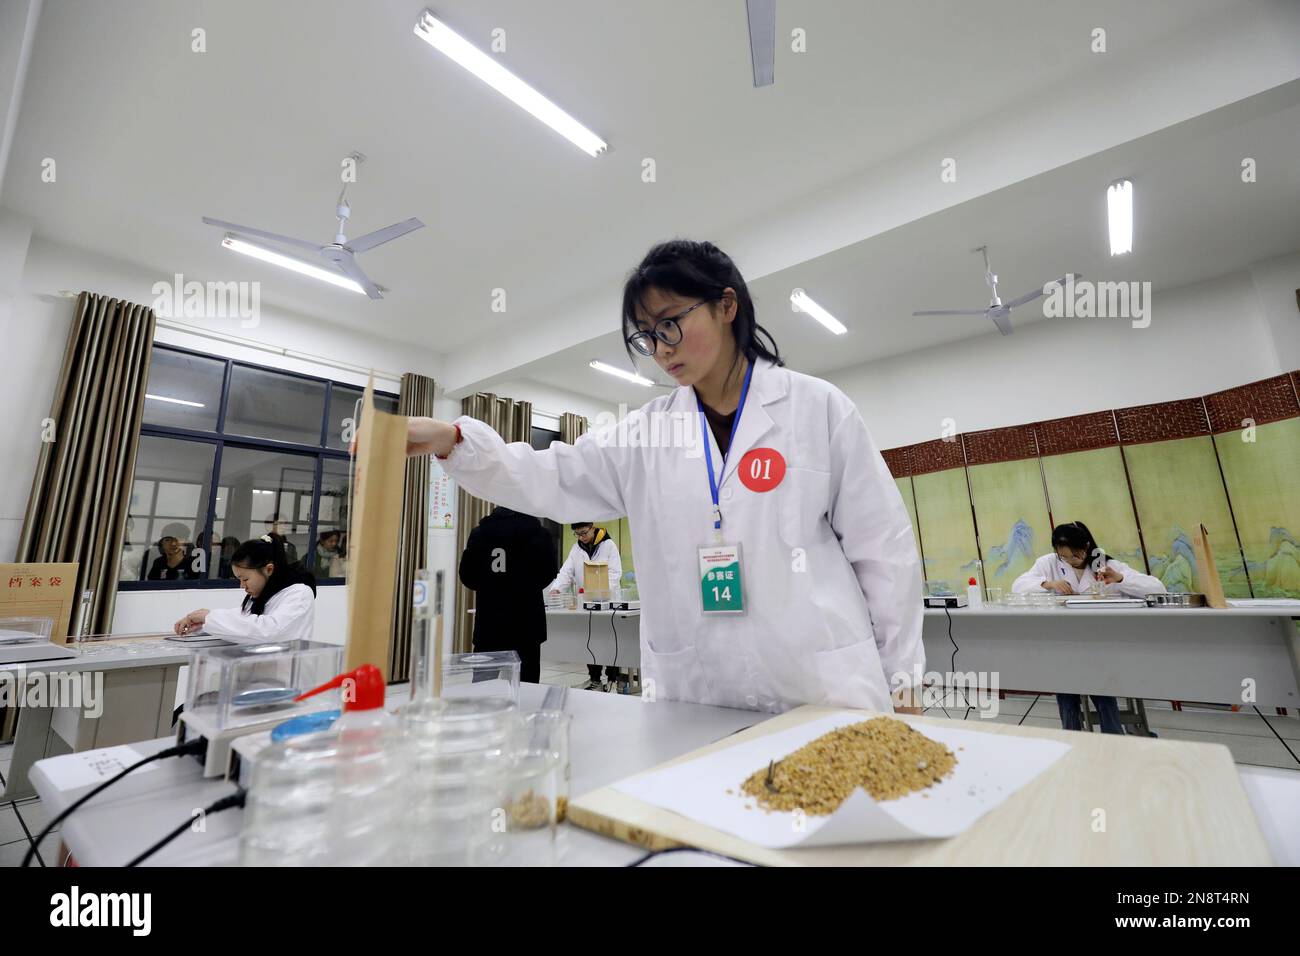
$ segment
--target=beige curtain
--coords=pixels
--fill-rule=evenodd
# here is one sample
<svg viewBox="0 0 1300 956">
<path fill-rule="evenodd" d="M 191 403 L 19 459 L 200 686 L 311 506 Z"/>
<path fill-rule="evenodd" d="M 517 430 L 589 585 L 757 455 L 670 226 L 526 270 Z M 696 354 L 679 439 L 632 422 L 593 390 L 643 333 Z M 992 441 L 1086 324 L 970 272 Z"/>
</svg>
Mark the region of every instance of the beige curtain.
<svg viewBox="0 0 1300 956">
<path fill-rule="evenodd" d="M 500 434 L 506 442 L 530 442 L 532 407 L 531 402 L 517 402 L 488 393 L 480 393 L 462 400 L 462 414 L 485 422 Z M 492 509 L 494 504 L 472 496 L 462 489 L 458 491 L 457 556 L 464 552 L 469 534 Z M 467 653 L 472 649 L 473 617 L 468 611 L 474 607 L 475 593 L 463 587 L 458 580 L 457 591 L 454 653 Z"/>
<path fill-rule="evenodd" d="M 43 445 L 36 468 L 16 558 L 17 562 L 77 562 L 77 593 L 94 590 L 89 629 L 96 634 L 111 630 L 118 574 L 151 357 L 156 317 L 150 308 L 84 291 L 79 297 L 51 410 L 55 439 Z"/>
<path fill-rule="evenodd" d="M 578 414 L 565 412 L 560 419 L 560 439 L 567 444 L 572 444 L 583 434 L 587 431 L 588 425 L 586 418 Z"/>
<path fill-rule="evenodd" d="M 390 683 L 409 680 L 413 587 L 417 570 L 428 568 L 428 548 L 430 461 L 427 455 L 407 459 L 405 476 L 394 611 L 388 670 Z M 434 411 L 435 381 L 431 378 L 413 373 L 405 373 L 401 379 L 398 415 L 432 417 Z"/>
</svg>

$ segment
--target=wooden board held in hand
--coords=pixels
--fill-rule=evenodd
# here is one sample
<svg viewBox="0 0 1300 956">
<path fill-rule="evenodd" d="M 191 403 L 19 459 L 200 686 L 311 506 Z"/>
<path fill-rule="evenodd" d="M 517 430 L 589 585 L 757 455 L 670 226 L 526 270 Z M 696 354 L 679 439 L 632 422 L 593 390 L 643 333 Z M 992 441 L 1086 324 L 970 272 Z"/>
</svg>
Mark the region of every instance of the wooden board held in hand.
<svg viewBox="0 0 1300 956">
<path fill-rule="evenodd" d="M 348 613 L 345 668 L 349 670 L 367 663 L 379 667 L 387 682 L 405 475 L 407 417 L 380 412 L 373 407 L 373 378 L 365 389 L 357 436 L 354 481 L 348 545 Z"/>
</svg>

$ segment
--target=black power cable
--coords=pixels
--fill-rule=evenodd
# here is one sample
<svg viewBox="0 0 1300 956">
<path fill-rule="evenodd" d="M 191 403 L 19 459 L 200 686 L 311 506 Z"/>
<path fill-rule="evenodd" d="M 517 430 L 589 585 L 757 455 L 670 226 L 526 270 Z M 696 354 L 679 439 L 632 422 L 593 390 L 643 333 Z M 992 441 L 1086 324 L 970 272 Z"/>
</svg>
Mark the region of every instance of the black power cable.
<svg viewBox="0 0 1300 956">
<path fill-rule="evenodd" d="M 176 756 L 200 755 L 205 752 L 208 742 L 200 737 L 187 743 L 164 749 L 129 766 L 108 780 L 103 782 L 75 801 L 50 821 L 38 836 L 34 838 L 20 866 L 29 867 L 40 844 L 50 833 L 76 810 L 92 798 L 140 767 L 152 762 Z"/>
<path fill-rule="evenodd" d="M 193 825 L 193 818 L 185 821 L 148 849 L 127 863 L 126 868 L 135 867 L 173 841 Z M 242 789 L 235 793 L 219 799 L 202 810 L 202 814 L 204 818 L 231 808 L 244 806 L 246 798 L 246 791 Z"/>
<path fill-rule="evenodd" d="M 945 604 L 944 609 L 948 624 L 948 636 L 953 648 L 950 664 L 950 672 L 949 676 L 956 680 L 956 674 L 955 661 L 959 648 L 953 636 L 953 621 L 949 607 Z M 973 708 L 963 687 L 962 695 L 967 707 L 963 720 L 967 719 Z M 946 709 L 942 708 L 946 716 L 948 716 Z"/>
<path fill-rule="evenodd" d="M 1252 705 L 1252 708 L 1265 724 L 1273 733 L 1292 757 L 1300 764 L 1300 759 L 1287 743 L 1285 739 L 1281 736 L 1259 709 L 1258 706 Z"/>
<path fill-rule="evenodd" d="M 591 650 L 592 628 L 592 623 L 594 610 L 588 608 L 588 621 L 587 650 L 592 659 L 592 664 L 599 666 L 593 651 Z"/>
<path fill-rule="evenodd" d="M 610 610 L 610 630 L 614 632 L 614 662 L 609 666 L 614 667 L 615 675 L 619 670 L 619 628 L 614 627 L 614 619 L 620 615 L 616 611 Z"/>
</svg>

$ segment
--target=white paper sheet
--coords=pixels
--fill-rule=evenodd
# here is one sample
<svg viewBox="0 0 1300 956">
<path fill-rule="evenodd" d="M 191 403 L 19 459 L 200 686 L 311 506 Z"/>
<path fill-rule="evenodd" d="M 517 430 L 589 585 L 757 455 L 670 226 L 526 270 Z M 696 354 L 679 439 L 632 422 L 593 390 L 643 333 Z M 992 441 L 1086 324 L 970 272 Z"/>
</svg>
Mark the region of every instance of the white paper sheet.
<svg viewBox="0 0 1300 956">
<path fill-rule="evenodd" d="M 1062 757 L 1071 746 L 1057 741 L 988 733 L 931 724 L 913 724 L 920 733 L 947 746 L 957 756 L 957 767 L 940 783 L 902 798 L 877 803 L 864 790 L 858 789 L 830 816 L 805 816 L 792 812 L 766 812 L 740 789 L 744 779 L 773 760 L 779 760 L 823 734 L 864 719 L 861 713 L 841 712 L 669 768 L 616 783 L 615 790 L 767 848 L 864 843 L 948 837 L 962 832 Z"/>
</svg>

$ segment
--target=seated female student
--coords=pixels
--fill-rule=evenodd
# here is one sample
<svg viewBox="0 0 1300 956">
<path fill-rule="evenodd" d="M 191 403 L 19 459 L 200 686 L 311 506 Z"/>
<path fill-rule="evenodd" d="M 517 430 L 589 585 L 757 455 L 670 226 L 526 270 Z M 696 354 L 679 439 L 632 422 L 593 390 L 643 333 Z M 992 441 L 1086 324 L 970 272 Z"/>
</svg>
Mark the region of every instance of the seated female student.
<svg viewBox="0 0 1300 956">
<path fill-rule="evenodd" d="M 1095 583 L 1100 586 L 1103 596 L 1143 597 L 1148 594 L 1165 592 L 1165 586 L 1158 578 L 1137 571 L 1122 562 L 1108 556 L 1099 548 L 1087 526 L 1077 521 L 1055 527 L 1051 538 L 1054 552 L 1041 556 L 1032 567 L 1013 582 L 1012 591 L 1020 593 L 1045 590 L 1065 595 L 1090 593 Z M 1099 712 L 1103 733 L 1123 734 L 1116 699 L 1110 696 L 1090 695 Z M 1081 730 L 1080 694 L 1056 694 L 1063 729 Z M 1098 573 L 1094 574 L 1092 564 L 1100 556 L 1106 561 Z"/>
<path fill-rule="evenodd" d="M 314 621 L 314 601 L 316 589 L 314 576 L 289 563 L 281 545 L 270 534 L 241 544 L 231 557 L 231 568 L 246 595 L 240 607 L 212 610 L 204 608 L 193 611 L 174 625 L 175 634 L 184 635 L 203 630 L 208 634 L 241 643 L 253 644 L 277 641 L 308 640 L 312 637 Z"/>
</svg>

